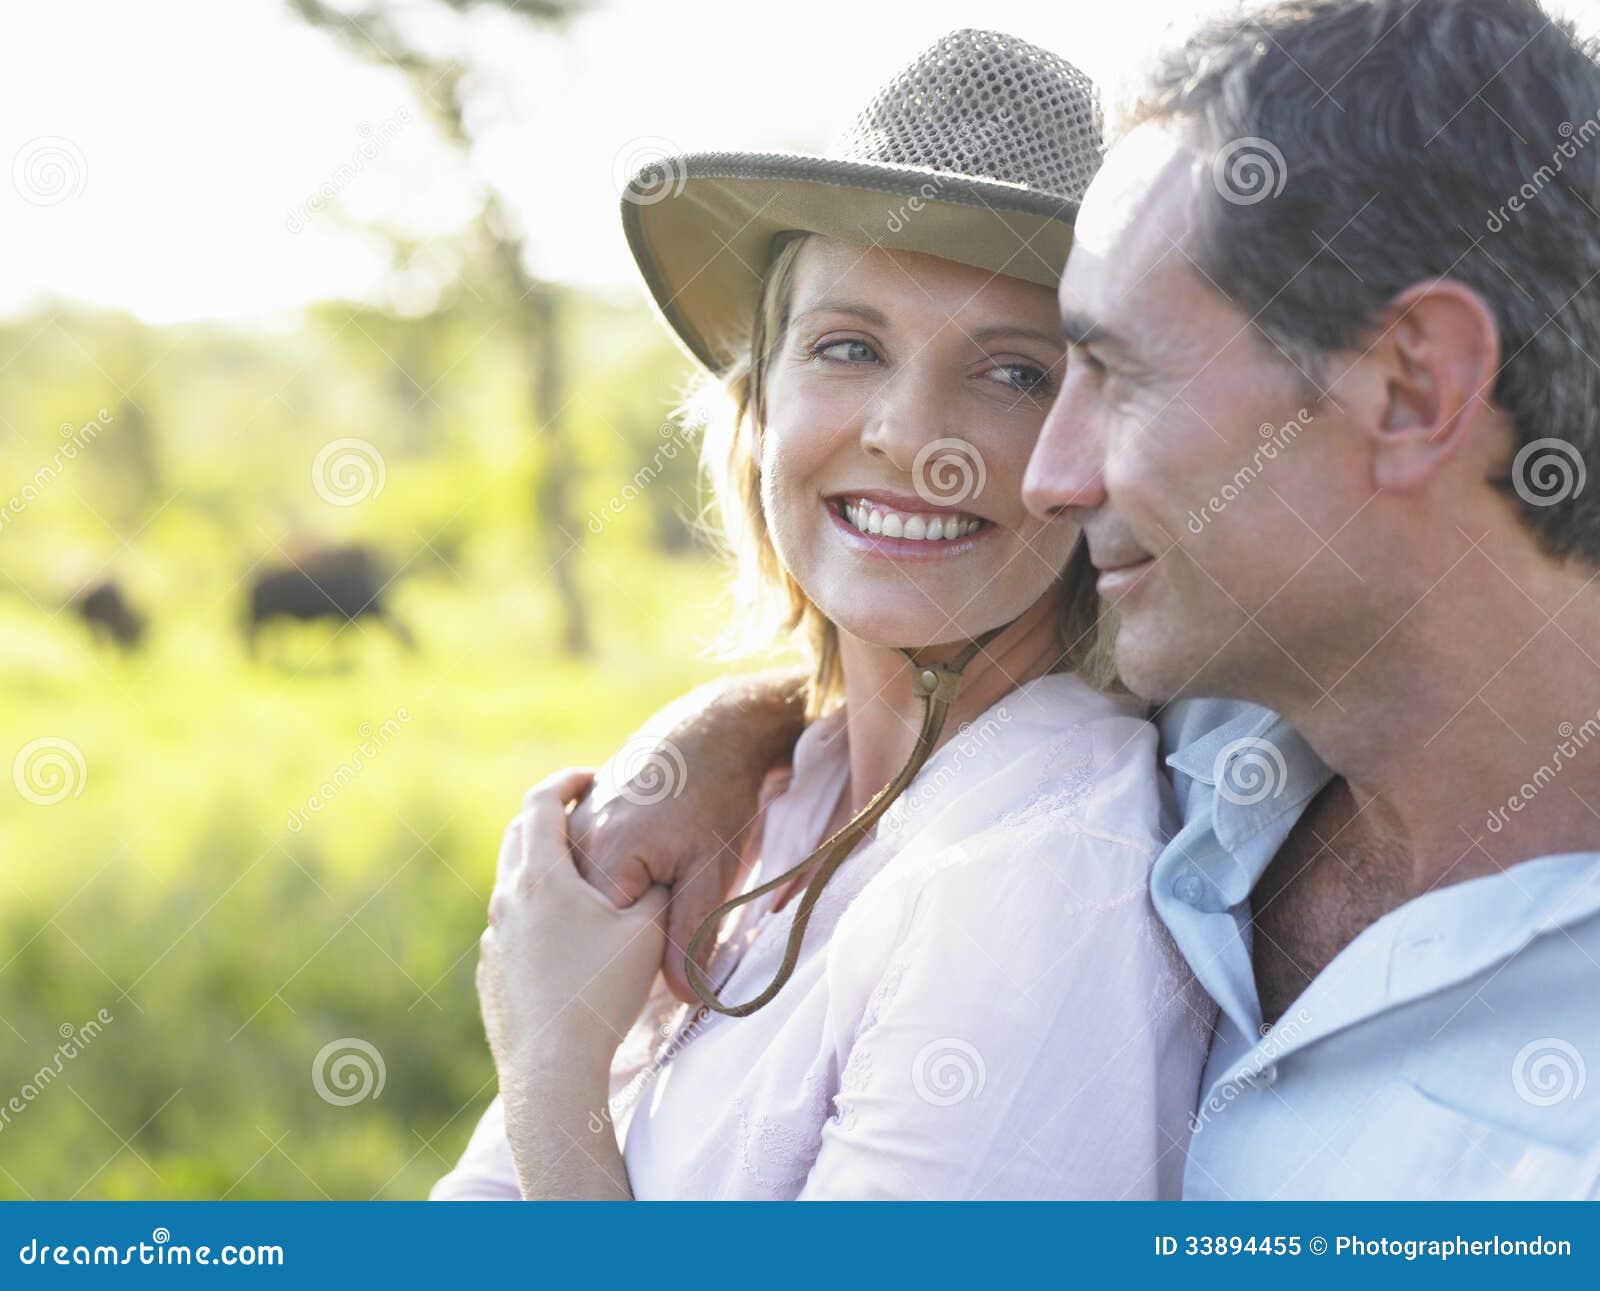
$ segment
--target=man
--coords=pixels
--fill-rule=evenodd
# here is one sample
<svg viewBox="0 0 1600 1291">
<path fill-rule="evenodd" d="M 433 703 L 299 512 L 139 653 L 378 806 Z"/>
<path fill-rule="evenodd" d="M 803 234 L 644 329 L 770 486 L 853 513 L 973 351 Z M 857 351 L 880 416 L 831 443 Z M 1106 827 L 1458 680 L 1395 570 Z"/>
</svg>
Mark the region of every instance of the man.
<svg viewBox="0 0 1600 1291">
<path fill-rule="evenodd" d="M 1222 1008 L 1187 1150 L 1186 1197 L 1590 1197 L 1600 1186 L 1600 1098 L 1585 1092 L 1586 1066 L 1600 1051 L 1600 610 L 1600 490 L 1585 485 L 1600 463 L 1600 147 L 1600 64 L 1571 31 L 1527 0 L 1297 0 L 1200 31 L 1157 72 L 1088 193 L 1059 296 L 1071 357 L 1023 485 L 1030 510 L 1078 520 L 1120 619 L 1116 653 L 1123 679 L 1157 709 L 1183 823 L 1152 871 L 1152 899 L 1190 966 Z M 590 877 L 624 904 L 652 881 L 674 886 L 668 975 L 685 999 L 680 947 L 732 877 L 730 848 L 752 813 L 754 782 L 797 731 L 792 678 L 747 680 L 695 698 L 661 725 L 688 768 L 683 796 L 640 811 L 623 802 L 583 815 Z"/>
</svg>

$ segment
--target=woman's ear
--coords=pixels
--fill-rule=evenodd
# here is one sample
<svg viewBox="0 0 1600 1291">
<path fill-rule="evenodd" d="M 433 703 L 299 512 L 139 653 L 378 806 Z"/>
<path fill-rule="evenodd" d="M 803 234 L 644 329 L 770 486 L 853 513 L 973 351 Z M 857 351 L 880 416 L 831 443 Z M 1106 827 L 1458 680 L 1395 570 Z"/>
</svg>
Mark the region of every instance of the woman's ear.
<svg viewBox="0 0 1600 1291">
<path fill-rule="evenodd" d="M 1381 389 L 1373 423 L 1367 428 L 1374 445 L 1374 484 L 1380 489 L 1403 492 L 1425 489 L 1462 447 L 1490 405 L 1500 365 L 1500 341 L 1497 323 L 1484 298 L 1469 286 L 1448 278 L 1418 283 L 1393 300 L 1378 337 L 1371 344 L 1363 361 L 1374 365 Z"/>
</svg>

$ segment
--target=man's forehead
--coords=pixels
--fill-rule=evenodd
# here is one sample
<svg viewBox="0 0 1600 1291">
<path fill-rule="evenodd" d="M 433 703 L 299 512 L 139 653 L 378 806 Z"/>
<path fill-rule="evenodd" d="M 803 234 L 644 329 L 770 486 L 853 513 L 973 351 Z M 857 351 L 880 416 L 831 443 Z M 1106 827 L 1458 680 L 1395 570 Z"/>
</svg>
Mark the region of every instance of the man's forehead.
<svg viewBox="0 0 1600 1291">
<path fill-rule="evenodd" d="M 1186 129 L 1174 121 L 1152 121 L 1135 128 L 1111 148 L 1089 188 L 1076 220 L 1074 242 L 1063 281 L 1062 302 L 1093 308 L 1107 294 L 1145 278 L 1160 261 L 1179 254 L 1186 247 L 1193 218 L 1193 195 L 1198 158 Z"/>
</svg>

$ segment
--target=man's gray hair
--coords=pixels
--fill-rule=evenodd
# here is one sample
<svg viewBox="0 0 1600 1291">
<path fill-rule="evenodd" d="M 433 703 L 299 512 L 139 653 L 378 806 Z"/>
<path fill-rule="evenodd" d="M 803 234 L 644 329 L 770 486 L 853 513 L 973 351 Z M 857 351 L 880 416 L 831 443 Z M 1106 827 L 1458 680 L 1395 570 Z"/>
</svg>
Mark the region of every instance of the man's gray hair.
<svg viewBox="0 0 1600 1291">
<path fill-rule="evenodd" d="M 1528 0 L 1290 0 L 1210 23 L 1163 59 L 1127 122 L 1188 117 L 1200 124 L 1203 147 L 1216 150 L 1195 244 L 1201 267 L 1277 349 L 1312 375 L 1329 351 L 1363 347 L 1394 297 L 1419 281 L 1445 276 L 1469 285 L 1487 301 L 1499 325 L 1503 366 L 1490 394 L 1514 423 L 1522 455 L 1505 488 L 1548 553 L 1600 564 L 1600 67 L 1596 46 Z M 1551 468 L 1567 473 L 1558 494 L 1549 489 Z"/>
</svg>

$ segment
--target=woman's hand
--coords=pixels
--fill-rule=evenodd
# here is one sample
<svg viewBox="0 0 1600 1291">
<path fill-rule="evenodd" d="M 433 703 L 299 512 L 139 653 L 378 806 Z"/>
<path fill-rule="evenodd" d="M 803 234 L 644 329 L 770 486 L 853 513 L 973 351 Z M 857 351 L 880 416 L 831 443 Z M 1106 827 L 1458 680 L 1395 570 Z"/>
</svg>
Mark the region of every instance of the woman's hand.
<svg viewBox="0 0 1600 1291">
<path fill-rule="evenodd" d="M 619 907 L 627 907 L 655 885 L 672 890 L 667 920 L 668 945 L 662 968 L 667 984 L 680 1001 L 699 1004 L 683 970 L 683 951 L 706 915 L 732 893 L 741 872 L 744 837 L 759 819 L 758 794 L 768 768 L 788 761 L 803 725 L 805 677 L 796 670 L 723 679 L 698 688 L 653 716 L 602 769 L 593 791 L 575 807 L 569 825 L 578 872 Z"/>
<path fill-rule="evenodd" d="M 663 955 L 665 890 L 651 887 L 635 904 L 621 911 L 577 874 L 568 841 L 566 804 L 585 793 L 594 776 L 590 769 L 568 769 L 548 777 L 525 795 L 523 810 L 505 831 L 478 964 L 477 986 L 485 1027 L 504 1091 L 538 1078 L 540 1073 L 570 1073 L 575 1077 L 602 1078 L 617 1047 L 642 1008 Z"/>
</svg>

